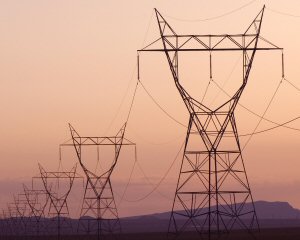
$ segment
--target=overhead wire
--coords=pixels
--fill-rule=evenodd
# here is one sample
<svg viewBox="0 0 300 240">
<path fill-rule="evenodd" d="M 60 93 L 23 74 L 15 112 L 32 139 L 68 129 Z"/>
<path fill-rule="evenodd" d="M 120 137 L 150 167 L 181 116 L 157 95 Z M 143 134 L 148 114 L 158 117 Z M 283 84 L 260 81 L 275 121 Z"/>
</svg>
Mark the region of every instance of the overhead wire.
<svg viewBox="0 0 300 240">
<path fill-rule="evenodd" d="M 271 12 L 276 13 L 282 15 L 288 16 L 291 17 L 300 18 L 300 15 L 291 14 L 291 13 L 284 12 L 269 8 L 270 7 L 267 7 L 265 8 Z"/>
<path fill-rule="evenodd" d="M 145 138 L 140 134 L 133 129 L 135 128 L 130 128 L 133 133 L 134 131 L 134 133 L 137 137 L 143 141 L 148 144 L 155 145 L 165 145 L 170 144 L 170 143 L 175 141 L 179 139 L 184 135 L 185 135 L 185 133 L 175 137 L 176 138 L 173 138 L 167 141 L 161 142 L 154 142 L 149 140 Z"/>
<path fill-rule="evenodd" d="M 242 149 L 242 152 L 249 143 L 254 135 L 254 134 L 259 126 L 264 117 L 269 109 L 281 85 L 283 80 L 281 79 L 279 83 L 276 88 L 275 92 L 273 94 L 266 108 L 260 118 L 253 131 L 250 135 L 246 142 L 245 143 Z"/>
<path fill-rule="evenodd" d="M 131 76 L 126 89 L 125 94 L 124 94 L 118 107 L 116 113 L 113 118 L 105 132 L 105 134 L 107 133 L 116 119 L 119 114 L 120 111 L 125 101 L 125 99 L 128 94 L 130 86 L 134 78 L 134 76 L 138 66 L 136 64 L 131 74 Z M 151 15 L 147 26 L 146 31 L 143 38 L 142 45 L 143 45 L 145 41 L 149 31 L 151 22 L 153 17 L 153 11 L 151 11 Z M 132 101 L 130 106 L 129 113 L 126 120 L 128 121 L 128 120 L 131 110 L 133 103 L 133 101 Z M 137 89 L 138 82 L 135 87 L 134 93 L 134 97 Z M 139 68 L 138 71 L 139 73 Z"/>
<path fill-rule="evenodd" d="M 254 135 L 262 133 L 273 130 L 277 128 L 281 127 L 297 120 L 300 119 L 300 117 L 296 117 L 292 119 L 276 126 L 269 128 L 259 131 L 257 131 L 253 133 L 244 134 L 240 134 L 239 137 L 243 137 L 247 136 Z M 295 131 L 300 131 L 300 129 L 295 129 Z"/>
<path fill-rule="evenodd" d="M 284 53 L 282 50 L 282 58 L 281 56 L 282 64 L 281 63 L 282 70 L 281 68 L 282 74 L 281 79 L 276 89 L 265 110 L 259 120 L 257 124 L 252 133 L 247 140 L 242 149 L 242 151 L 244 150 L 251 140 L 264 117 L 271 105 L 282 83 L 285 78 L 284 58 Z"/>
<path fill-rule="evenodd" d="M 288 79 L 284 78 L 283 80 L 284 80 L 288 83 L 294 88 L 298 91 L 300 92 L 300 88 L 298 87 L 290 81 Z"/>
<path fill-rule="evenodd" d="M 174 17 L 164 14 L 167 17 L 171 19 L 178 20 L 176 21 L 193 22 L 201 22 L 213 20 L 221 18 L 229 15 L 241 10 L 246 7 L 254 3 L 257 0 L 253 0 L 239 7 L 224 13 L 216 16 L 206 18 L 196 19 L 186 19 Z"/>
<path fill-rule="evenodd" d="M 126 89 L 125 93 L 122 98 L 120 103 L 114 116 L 112 120 L 108 126 L 104 133 L 105 136 L 110 129 L 118 116 L 123 105 L 125 101 L 126 96 L 127 96 L 131 85 L 134 78 L 134 75 L 136 71 L 136 66 L 135 66 L 131 74 L 131 76 L 127 86 Z"/>
<path fill-rule="evenodd" d="M 137 63 L 135 69 L 137 69 L 137 79 L 136 84 L 133 95 L 129 110 L 127 117 L 126 122 L 127 123 L 131 113 L 133 105 L 137 90 L 139 83 L 141 83 L 140 80 L 139 58 L 139 54 L 137 54 Z M 149 31 L 150 25 L 153 15 L 153 10 L 152 12 L 149 23 L 148 22 L 148 26 L 144 37 L 142 44 L 143 45 L 145 41 Z"/>
<path fill-rule="evenodd" d="M 279 123 L 264 117 L 239 102 L 238 105 L 246 110 L 250 113 L 254 115 L 259 118 L 263 117 L 262 119 L 265 121 L 269 122 L 276 125 L 278 127 L 282 127 L 297 131 L 300 131 L 300 129 L 298 128 L 291 127 L 287 126 L 287 124 L 292 122 L 298 119 L 299 118 L 295 118 L 287 121 L 283 123 Z M 187 128 L 187 126 L 179 121 L 165 110 L 165 108 L 161 106 L 161 105 L 153 96 L 150 92 L 140 80 L 140 84 L 144 90 L 151 99 L 160 110 L 164 113 L 172 120 L 185 128 Z M 255 135 L 256 134 L 263 133 L 272 130 L 276 128 L 271 127 L 258 132 L 252 133 L 247 133 L 238 135 L 242 137 L 247 136 L 254 134 Z M 229 97 L 232 97 L 212 78 L 211 73 L 210 74 L 211 78 L 209 83 L 212 82 L 219 88 L 220 92 L 222 92 Z M 240 59 L 240 56 L 239 58 L 235 64 L 233 69 L 227 79 L 229 79 L 237 65 Z M 287 81 L 290 84 L 296 89 L 299 90 L 299 88 L 293 84 L 284 77 L 283 79 Z M 283 73 L 284 76 L 284 69 L 282 69 Z M 224 84 L 223 84 L 224 86 L 227 80 L 226 80 Z"/>
<path fill-rule="evenodd" d="M 253 114 L 260 118 L 257 124 L 252 133 L 248 134 L 242 134 L 238 136 L 249 136 L 245 144 L 242 149 L 242 152 L 250 141 L 252 139 L 253 135 L 269 131 L 279 127 L 286 127 L 295 130 L 300 131 L 300 129 L 294 128 L 289 127 L 285 125 L 294 121 L 300 118 L 299 116 L 286 122 L 280 124 L 273 121 L 265 118 L 265 116 L 271 105 L 280 87 L 283 80 L 285 80 L 296 89 L 299 90 L 296 86 L 286 79 L 283 78 L 279 83 L 268 104 L 265 110 L 262 115 L 260 115 L 240 104 L 239 105 Z M 154 184 L 150 180 L 137 160 L 136 158 L 130 173 L 129 179 L 127 183 L 124 191 L 121 197 L 121 202 L 124 200 L 130 202 L 136 202 L 141 201 L 145 199 L 150 196 L 153 192 L 157 190 L 157 189 L 166 177 L 174 164 L 184 144 L 183 144 L 180 149 L 172 163 L 166 172 L 160 180 L 154 187 L 152 190 L 142 197 L 133 200 L 125 199 L 125 195 L 127 191 L 129 185 L 136 165 L 138 166 L 147 181 L 152 185 Z M 171 119 L 176 122 L 183 127 L 187 128 L 186 124 L 183 124 L 176 119 L 167 112 L 156 100 L 150 93 L 143 84 L 140 80 L 139 71 L 139 62 L 137 66 L 138 68 L 138 78 L 136 86 L 134 92 L 129 111 L 127 118 L 127 122 L 130 115 L 132 108 L 133 103 L 138 85 L 140 84 L 144 90 L 147 94 L 157 106 L 162 111 Z M 263 119 L 274 124 L 277 126 L 266 129 L 260 131 L 256 131 Z M 203 101 L 206 94 L 209 86 L 212 81 L 220 88 L 220 90 L 224 92 L 229 96 L 217 83 L 213 80 L 210 71 L 210 80 L 204 94 L 202 101 Z M 254 2 L 255 1 L 251 1 L 251 2 L 235 10 L 230 12 L 229 14 L 242 8 Z M 139 54 L 138 56 L 138 63 L 139 61 Z M 225 17 L 225 14 L 221 15 Z M 162 193 L 161 195 L 165 197 Z"/>
<path fill-rule="evenodd" d="M 139 53 L 137 56 L 137 63 L 135 69 L 137 69 L 137 79 L 136 84 L 131 102 L 126 120 L 126 125 L 128 121 L 131 113 L 135 98 L 136 94 L 140 82 L 140 78 L 139 59 Z M 130 172 L 130 175 L 124 190 L 121 196 L 120 203 L 118 204 L 121 204 L 127 191 L 129 185 L 131 181 L 132 175 L 135 168 L 135 166 L 137 162 L 137 150 L 135 145 L 135 159 L 134 163 Z M 142 44 L 144 44 L 146 37 L 147 37 L 150 26 L 151 21 L 153 16 L 153 10 L 148 24 L 148 26 Z M 132 76 L 133 78 L 133 75 Z"/>
<path fill-rule="evenodd" d="M 175 122 L 184 127 L 187 128 L 187 126 L 176 119 L 165 110 L 152 95 L 146 88 L 144 84 L 140 81 L 138 79 L 138 81 L 135 88 L 134 95 L 135 95 L 138 83 L 140 83 L 140 84 L 146 93 L 159 108 L 162 112 L 163 112 L 171 119 Z M 254 0 L 242 6 L 227 13 L 217 16 L 205 19 L 192 20 L 195 21 L 205 21 L 214 19 L 222 17 L 230 14 L 242 9 L 256 1 Z M 124 102 L 125 97 L 127 96 L 130 85 L 131 84 L 136 67 L 135 67 L 125 93 L 119 106 L 116 114 L 108 128 L 109 129 L 116 118 Z M 290 120 L 284 123 L 278 123 L 272 120 L 263 117 L 262 119 L 266 121 L 274 124 L 278 126 L 279 127 L 283 127 L 298 131 L 300 130 L 300 129 L 287 126 L 286 127 L 286 123 L 289 123 L 295 120 L 295 119 Z M 203 100 L 205 96 L 208 88 L 211 82 L 214 82 L 220 89 L 220 91 L 222 91 L 227 94 L 226 95 L 230 96 L 211 78 L 206 88 L 204 97 L 202 98 Z M 153 16 L 153 12 L 152 12 L 143 41 L 143 43 L 145 42 L 147 35 L 149 31 L 151 21 Z M 261 118 L 261 116 L 245 106 L 239 103 L 240 106 L 249 112 L 258 117 Z M 300 88 L 299 88 L 295 85 L 285 78 L 283 79 L 286 81 L 297 90 L 300 91 Z M 269 8 L 265 8 L 271 11 L 283 14 L 286 14 L 284 13 L 280 12 Z M 266 132 L 266 131 L 274 129 L 275 128 L 270 128 L 262 131 L 257 132 L 259 133 Z M 245 136 L 253 134 L 251 133 L 249 134 L 241 134 L 241 136 Z M 130 110 L 128 117 L 130 114 L 132 106 L 132 105 L 131 103 Z M 170 16 L 166 16 L 170 18 L 176 19 Z M 294 16 L 296 15 L 287 14 L 287 15 Z M 177 20 L 181 20 L 179 19 L 177 17 Z M 139 75 L 139 71 L 138 69 L 138 73 Z"/>
<path fill-rule="evenodd" d="M 239 136 L 243 137 L 248 136 L 252 134 L 258 134 L 270 131 L 280 127 L 284 127 L 292 130 L 299 131 L 300 131 L 300 129 L 298 128 L 290 127 L 286 125 L 288 124 L 295 121 L 300 118 L 300 117 L 297 117 L 282 123 L 279 123 L 264 117 L 262 119 L 266 121 L 276 125 L 276 127 L 267 128 L 260 131 L 254 133 L 250 133 L 240 134 Z M 180 122 L 167 112 L 158 102 L 151 94 L 146 88 L 144 84 L 141 81 L 140 84 L 145 91 L 155 104 L 171 119 L 175 122 L 184 127 L 187 128 L 187 126 Z M 244 105 L 240 103 L 237 104 L 252 114 L 260 118 L 263 116 L 259 114 L 258 114 L 250 109 Z M 229 97 L 231 96 L 214 80 L 212 82 L 225 94 Z"/>
<path fill-rule="evenodd" d="M 153 186 L 153 189 L 144 196 L 138 199 L 133 200 L 135 202 L 138 202 L 143 200 L 147 198 L 153 193 L 156 191 L 160 196 L 166 199 L 171 200 L 170 198 L 158 190 L 158 188 L 160 185 L 159 181 L 157 185 L 156 185 L 152 182 L 143 169 L 140 163 L 138 162 L 137 164 L 144 177 L 148 183 L 149 185 Z M 133 201 L 131 200 L 129 200 L 129 201 Z"/>
<path fill-rule="evenodd" d="M 153 184 L 137 160 L 136 163 L 143 175 L 149 184 L 153 185 L 153 188 L 148 193 L 143 196 L 136 199 L 127 199 L 123 197 L 123 200 L 127 202 L 138 202 L 143 200 L 149 197 L 152 193 L 156 191 L 162 196 L 165 198 L 169 199 L 171 198 L 169 198 L 157 190 L 158 188 L 165 179 L 174 165 L 183 147 L 185 142 L 183 142 L 173 161 L 171 163 L 167 170 L 157 184 Z"/>
<path fill-rule="evenodd" d="M 126 124 L 128 122 L 132 109 L 134 102 L 135 98 L 139 83 L 139 81 L 137 81 L 136 84 L 133 95 L 130 106 L 128 114 L 126 120 Z"/>
<path fill-rule="evenodd" d="M 210 50 L 209 57 L 209 62 L 210 72 L 210 76 L 209 81 L 205 89 L 205 91 L 202 98 L 200 102 L 202 104 L 205 98 L 207 93 L 212 80 L 212 59 L 211 52 Z"/>
<path fill-rule="evenodd" d="M 244 54 L 240 54 L 239 57 L 235 63 L 231 71 L 225 80 L 222 84 L 222 89 L 223 89 L 231 77 L 237 66 L 240 60 L 243 55 Z M 220 88 L 218 92 L 215 96 L 211 103 L 212 104 L 214 103 L 221 92 Z"/>
<path fill-rule="evenodd" d="M 205 89 L 204 95 L 203 95 L 201 100 L 200 103 L 202 104 L 207 94 L 209 87 L 211 83 L 212 80 L 211 77 Z"/>
<path fill-rule="evenodd" d="M 293 130 L 299 131 L 300 129 L 298 128 L 297 128 L 286 126 L 286 124 L 279 123 L 264 117 L 265 116 L 263 116 L 259 114 L 258 114 L 250 109 L 244 105 L 240 103 L 238 103 L 238 105 L 252 114 L 260 118 L 262 117 L 262 119 L 273 124 L 277 125 L 279 128 L 280 126 L 286 128 Z M 229 94 L 222 88 L 221 87 L 216 81 L 213 81 L 213 82 L 223 93 L 229 97 L 231 97 L 230 94 Z M 293 120 L 286 122 L 286 123 L 294 121 L 295 120 Z M 245 135 L 244 133 L 243 135 Z"/>
<path fill-rule="evenodd" d="M 121 205 L 123 201 L 129 185 L 131 181 L 134 170 L 137 163 L 137 150 L 135 146 L 135 157 L 133 166 L 132 166 L 128 180 L 125 186 L 125 188 L 121 196 L 120 197 L 119 205 Z"/>
<path fill-rule="evenodd" d="M 176 119 L 165 110 L 155 99 L 151 94 L 146 88 L 144 84 L 140 81 L 140 84 L 144 90 L 147 94 L 157 106 L 162 112 L 166 114 L 166 116 L 167 116 L 175 122 L 184 127 L 185 128 L 187 128 L 187 126 Z"/>
</svg>

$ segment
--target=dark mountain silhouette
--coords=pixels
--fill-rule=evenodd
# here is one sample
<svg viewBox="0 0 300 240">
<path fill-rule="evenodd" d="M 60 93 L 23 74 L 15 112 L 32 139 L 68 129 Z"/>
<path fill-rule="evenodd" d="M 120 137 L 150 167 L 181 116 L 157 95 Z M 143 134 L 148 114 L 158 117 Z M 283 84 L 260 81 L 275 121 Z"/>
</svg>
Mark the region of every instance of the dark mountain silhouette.
<svg viewBox="0 0 300 240">
<path fill-rule="evenodd" d="M 294 208 L 287 202 L 278 202 L 258 201 L 254 203 L 261 228 L 277 228 L 296 227 L 300 227 L 300 210 Z M 127 232 L 160 232 L 167 231 L 170 217 L 170 212 L 164 212 L 160 213 L 156 213 L 147 215 L 137 216 L 122 218 L 121 221 L 123 229 Z M 250 203 L 246 203 L 244 207 L 244 211 L 252 209 Z M 202 210 L 205 212 L 207 209 Z M 211 208 L 214 209 L 214 207 Z"/>
<path fill-rule="evenodd" d="M 300 210 L 297 209 L 292 207 L 288 202 L 272 202 L 262 201 L 258 201 L 254 203 L 258 218 L 261 219 L 298 219 L 298 217 L 300 221 Z M 156 213 L 148 215 L 136 216 L 124 218 L 125 220 L 134 219 L 169 219 L 170 217 L 170 212 L 165 212 L 161 213 Z M 244 207 L 245 211 L 252 209 L 249 203 L 246 203 Z M 206 210 L 208 209 L 204 209 L 204 213 Z M 211 208 L 214 209 L 214 207 Z"/>
<path fill-rule="evenodd" d="M 293 208 L 288 202 L 276 202 L 258 201 L 253 204 L 255 204 L 257 215 L 259 220 L 260 228 L 283 228 L 300 227 L 300 210 Z M 120 218 L 123 233 L 137 233 L 166 232 L 169 224 L 170 212 L 163 212 L 161 213 L 157 213 L 145 215 L 126 217 Z M 13 225 L 13 229 L 18 229 L 22 235 L 22 227 L 25 228 L 21 224 L 25 222 L 27 226 L 27 231 L 34 227 L 32 224 L 33 218 L 25 218 L 21 219 L 0 219 L 0 227 L 6 227 L 10 221 Z M 61 230 L 63 234 L 77 234 L 76 230 L 80 219 L 71 219 L 61 218 L 61 222 L 65 222 Z M 55 234 L 57 230 L 56 218 L 48 219 L 50 218 L 40 219 L 41 224 L 47 227 L 47 234 Z M 245 205 L 245 210 L 250 209 L 251 205 L 249 203 Z M 93 219 L 88 217 L 85 219 Z M 206 209 L 202 210 L 206 212 Z"/>
</svg>

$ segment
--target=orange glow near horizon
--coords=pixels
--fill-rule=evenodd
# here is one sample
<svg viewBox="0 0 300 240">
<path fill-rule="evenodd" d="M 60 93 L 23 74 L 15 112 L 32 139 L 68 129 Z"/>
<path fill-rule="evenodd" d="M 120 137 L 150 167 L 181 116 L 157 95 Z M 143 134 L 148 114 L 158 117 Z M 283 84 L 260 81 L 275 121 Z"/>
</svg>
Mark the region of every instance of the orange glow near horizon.
<svg viewBox="0 0 300 240">
<path fill-rule="evenodd" d="M 266 8 L 262 28 L 262 36 L 284 49 L 286 78 L 299 87 L 300 18 L 281 14 L 275 11 L 300 15 L 299 1 L 291 0 L 288 5 L 279 0 L 267 1 L 258 0 L 237 11 L 222 17 L 204 21 L 199 20 L 222 15 L 247 4 L 250 0 L 210 1 L 206 3 L 194 0 L 182 1 L 95 1 L 74 0 L 24 1 L 11 0 L 0 2 L 0 26 L 2 37 L 0 42 L 1 122 L 0 158 L 1 164 L 0 187 L 0 207 L 5 206 L 14 191 L 21 191 L 23 182 L 28 183 L 31 177 L 38 174 L 38 162 L 51 171 L 58 168 L 59 144 L 71 138 L 68 126 L 69 121 L 82 136 L 115 135 L 126 119 L 136 82 L 136 51 L 160 36 L 153 10 L 155 6 L 178 33 L 210 34 L 215 33 L 242 33 L 266 3 Z M 253 136 L 243 154 L 254 200 L 287 201 L 295 207 L 300 208 L 299 148 L 300 132 L 282 127 Z M 139 162 L 151 182 L 155 185 L 166 172 L 185 139 L 186 129 L 166 116 L 139 85 L 126 131 L 126 137 L 137 144 Z M 188 124 L 188 113 L 175 87 L 164 53 L 140 53 L 140 79 L 152 95 L 167 112 L 181 123 Z M 261 116 L 281 79 L 281 51 L 275 52 L 257 52 L 248 84 L 240 100 L 242 104 Z M 135 215 L 170 210 L 182 154 L 180 153 L 173 167 L 159 188 L 145 200 L 137 202 L 123 202 L 119 207 L 120 216 Z M 300 116 L 300 93 L 284 80 L 265 117 L 279 124 Z M 209 79 L 209 67 L 208 54 L 196 54 L 182 57 L 183 75 L 187 89 L 201 96 Z M 239 54 L 213 54 L 214 68 L 213 79 L 231 94 L 239 83 L 242 63 Z M 134 160 L 133 149 L 122 149 L 119 163 L 113 175 L 113 188 L 116 192 L 117 205 L 128 180 Z M 153 187 L 137 167 L 124 199 L 131 200 L 143 198 Z M 236 113 L 239 134 L 251 133 L 260 119 L 239 106 Z M 210 86 L 206 101 L 216 105 L 228 97 L 215 86 Z M 69 170 L 78 160 L 65 157 L 62 165 Z M 273 127 L 272 123 L 262 121 L 257 131 Z M 300 129 L 300 118 L 287 126 Z M 241 145 L 245 144 L 249 137 L 241 137 Z"/>
</svg>

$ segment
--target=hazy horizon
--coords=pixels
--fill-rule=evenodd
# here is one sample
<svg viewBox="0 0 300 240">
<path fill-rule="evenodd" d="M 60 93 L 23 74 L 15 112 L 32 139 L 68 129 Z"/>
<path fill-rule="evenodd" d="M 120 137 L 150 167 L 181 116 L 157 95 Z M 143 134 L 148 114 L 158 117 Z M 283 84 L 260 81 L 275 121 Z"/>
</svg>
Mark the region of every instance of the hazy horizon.
<svg viewBox="0 0 300 240">
<path fill-rule="evenodd" d="M 153 8 L 157 8 L 177 32 L 206 34 L 219 33 L 243 33 L 265 3 L 266 9 L 262 26 L 262 36 L 284 49 L 286 78 L 296 85 L 300 86 L 298 61 L 300 54 L 299 38 L 300 4 L 294 0 L 284 3 L 278 0 L 268 1 L 258 0 L 237 11 L 230 12 L 250 2 L 249 0 L 220 2 L 214 1 L 207 2 L 192 0 L 183 2 L 177 1 L 102 1 L 90 0 L 60 1 L 10 0 L 0 2 L 0 28 L 3 36 L 0 42 L 1 57 L 0 64 L 1 89 L 0 100 L 2 104 L 0 161 L 1 165 L 0 188 L 0 207 L 5 208 L 7 203 L 22 190 L 22 183 L 29 183 L 32 176 L 38 175 L 38 163 L 49 170 L 56 170 L 59 162 L 59 145 L 71 138 L 68 123 L 72 124 L 82 136 L 114 136 L 126 120 L 136 81 L 136 51 L 159 37 L 158 29 Z M 165 179 L 155 191 L 144 199 L 166 172 L 177 154 L 185 138 L 186 128 L 173 121 L 156 106 L 143 89 L 139 85 L 126 131 L 126 137 L 137 144 L 138 160 L 147 177 L 136 166 L 123 201 L 119 204 L 134 162 L 134 147 L 122 147 L 119 162 L 112 176 L 113 187 L 120 216 L 137 215 L 171 210 L 181 158 L 182 151 Z M 285 201 L 300 209 L 299 147 L 300 137 L 299 131 L 282 127 L 254 136 L 243 152 L 243 156 L 254 200 Z M 164 55 L 159 53 L 141 53 L 140 58 L 140 79 L 155 99 L 174 118 L 184 124 L 188 124 L 188 113 L 175 86 Z M 275 52 L 258 52 L 255 57 L 248 85 L 240 100 L 242 104 L 258 114 L 263 114 L 281 78 L 281 51 Z M 298 91 L 284 80 L 265 117 L 279 124 L 300 116 L 299 105 L 300 95 Z M 234 54 L 226 56 L 213 54 L 214 67 L 213 79 L 231 93 L 238 83 L 240 74 L 240 55 Z M 195 95 L 202 94 L 209 78 L 208 54 L 189 58 L 184 64 L 196 70 L 183 72 L 183 76 L 199 85 L 199 90 L 187 81 L 186 85 Z M 239 106 L 236 113 L 238 132 L 242 134 L 252 133 L 260 118 L 255 116 Z M 212 86 L 206 100 L 208 104 L 221 102 L 228 97 Z M 64 169 L 68 170 L 77 162 L 77 158 L 63 153 L 62 160 Z M 276 126 L 263 120 L 256 131 L 267 129 Z M 286 126 L 300 129 L 300 119 Z M 73 201 L 79 204 L 80 194 L 72 193 Z M 242 147 L 249 137 L 240 137 Z M 76 190 L 82 186 L 76 183 Z M 77 170 L 83 175 L 79 165 Z"/>
</svg>

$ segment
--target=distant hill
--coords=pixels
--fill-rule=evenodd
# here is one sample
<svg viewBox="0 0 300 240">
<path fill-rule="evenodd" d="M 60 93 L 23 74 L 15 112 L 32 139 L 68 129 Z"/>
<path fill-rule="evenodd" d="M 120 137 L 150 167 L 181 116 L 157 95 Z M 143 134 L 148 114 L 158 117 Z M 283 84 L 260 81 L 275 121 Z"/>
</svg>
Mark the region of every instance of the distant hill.
<svg viewBox="0 0 300 240">
<path fill-rule="evenodd" d="M 275 202 L 261 201 L 257 201 L 254 203 L 258 218 L 261 219 L 298 219 L 298 217 L 300 221 L 300 210 L 292 207 L 288 202 Z M 146 215 L 123 218 L 128 220 L 131 219 L 168 219 L 170 218 L 170 212 L 165 212 L 161 213 L 157 213 Z M 253 204 L 247 203 L 245 205 L 245 210 L 249 209 L 250 210 L 252 206 L 251 205 Z"/>
<path fill-rule="evenodd" d="M 255 201 L 255 206 L 257 213 L 259 219 L 299 219 L 300 221 L 300 210 L 292 207 L 288 202 L 273 202 L 261 201 L 257 201 L 256 203 Z"/>
<path fill-rule="evenodd" d="M 255 205 L 261 229 L 262 228 L 283 228 L 300 227 L 300 210 L 293 208 L 288 202 L 276 202 L 258 201 L 254 203 Z M 163 212 L 161 213 L 157 213 L 146 215 L 126 217 L 120 219 L 123 233 L 151 233 L 160 232 L 162 233 L 167 232 L 169 223 L 170 212 Z M 16 218 L 10 218 L 6 219 L 0 219 L 0 229 L 6 228 L 9 231 L 13 231 L 14 235 L 17 231 L 20 235 L 24 229 L 24 225 L 22 222 L 26 223 L 27 227 L 27 231 L 32 231 L 36 228 L 32 223 L 32 218 L 26 218 L 22 219 Z M 64 222 L 64 226 L 61 227 L 62 234 L 76 234 L 79 221 L 78 219 L 61 218 L 61 223 Z M 42 226 L 46 226 L 47 234 L 55 234 L 57 230 L 57 222 L 55 218 L 49 219 L 50 218 L 41 219 Z M 244 206 L 246 211 L 251 209 L 251 204 L 248 203 Z M 93 219 L 90 217 L 85 217 L 85 219 Z M 250 220 L 245 218 L 244 220 L 249 222 Z M 10 225 L 11 229 L 6 227 Z M 236 229 L 241 228 L 237 226 Z M 186 221 L 184 220 L 179 220 L 180 221 Z"/>
<path fill-rule="evenodd" d="M 256 210 L 259 222 L 261 228 L 279 228 L 300 227 L 300 210 L 294 208 L 287 202 L 276 202 L 258 201 L 254 203 Z M 122 227 L 124 230 L 124 232 L 163 232 L 167 231 L 170 217 L 170 212 L 164 212 L 160 213 L 157 213 L 146 215 L 129 217 L 121 219 Z M 250 209 L 251 206 L 248 202 L 245 206 L 245 210 Z"/>
</svg>

